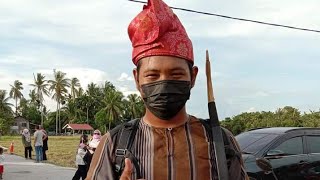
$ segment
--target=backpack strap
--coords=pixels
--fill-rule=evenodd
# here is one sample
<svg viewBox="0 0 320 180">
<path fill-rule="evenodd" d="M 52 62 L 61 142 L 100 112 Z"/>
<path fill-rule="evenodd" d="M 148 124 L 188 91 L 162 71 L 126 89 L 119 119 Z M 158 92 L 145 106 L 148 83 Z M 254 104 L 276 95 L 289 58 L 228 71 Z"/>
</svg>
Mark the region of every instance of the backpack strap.
<svg viewBox="0 0 320 180">
<path fill-rule="evenodd" d="M 115 170 L 117 174 L 118 177 L 120 177 L 124 168 L 125 163 L 124 162 L 125 158 L 129 158 L 133 163 L 136 169 L 137 177 L 139 180 L 141 177 L 139 164 L 137 158 L 133 155 L 131 151 L 134 140 L 138 127 L 140 120 L 141 119 L 135 119 L 128 122 L 122 124 L 117 127 L 110 132 L 111 135 L 116 133 L 117 135 L 117 141 L 115 151 Z"/>
<path fill-rule="evenodd" d="M 206 119 L 200 119 L 199 117 L 199 120 L 205 128 L 207 132 L 207 134 L 211 139 L 212 137 L 212 129 L 210 125 L 208 120 Z M 230 145 L 230 142 L 224 128 L 221 127 L 222 131 L 222 133 L 224 144 L 225 146 Z"/>
<path fill-rule="evenodd" d="M 226 158 L 228 162 L 228 168 L 230 167 L 230 163 L 232 158 L 236 157 L 240 159 L 241 159 L 241 154 L 236 152 L 232 147 L 231 149 L 231 144 L 230 140 L 228 136 L 225 128 L 221 127 L 224 144 L 225 151 L 226 155 Z M 210 125 L 208 120 L 199 118 L 199 120 L 205 128 L 207 133 L 207 135 L 210 139 L 214 139 L 212 137 L 212 129 Z"/>
</svg>

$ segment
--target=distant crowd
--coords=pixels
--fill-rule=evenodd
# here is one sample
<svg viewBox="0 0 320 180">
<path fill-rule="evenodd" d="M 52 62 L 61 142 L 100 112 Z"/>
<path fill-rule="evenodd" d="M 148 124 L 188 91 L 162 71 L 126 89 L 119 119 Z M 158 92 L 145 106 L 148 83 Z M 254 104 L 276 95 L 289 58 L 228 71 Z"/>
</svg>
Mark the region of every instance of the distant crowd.
<svg viewBox="0 0 320 180">
<path fill-rule="evenodd" d="M 79 180 L 81 177 L 83 180 L 86 178 L 91 162 L 93 155 L 100 141 L 101 137 L 101 133 L 99 130 L 95 130 L 91 139 L 89 140 L 88 141 L 88 136 L 85 134 L 81 135 L 78 149 L 77 150 L 76 159 L 76 163 L 78 167 L 78 168 L 72 180 Z"/>
<path fill-rule="evenodd" d="M 48 150 L 48 137 L 47 133 L 41 125 L 37 126 L 36 125 L 36 130 L 34 134 L 34 138 L 35 138 L 34 142 L 33 146 L 34 145 L 36 157 L 35 162 L 38 163 L 42 161 L 46 161 L 47 159 L 46 151 Z M 25 153 L 25 158 L 28 159 L 28 158 L 32 159 L 32 150 L 33 150 L 31 141 L 31 137 L 30 133 L 28 129 L 24 129 L 22 133 L 22 142 L 24 146 Z"/>
<path fill-rule="evenodd" d="M 81 135 L 79 145 L 77 149 L 75 161 L 78 168 L 74 175 L 73 180 L 80 180 L 80 178 L 85 179 L 90 166 L 91 160 L 96 149 L 100 141 L 101 137 L 101 133 L 99 130 L 95 130 L 91 139 L 88 138 L 88 135 L 84 134 Z M 36 126 L 36 130 L 34 134 L 34 142 L 32 147 L 31 136 L 29 129 L 24 129 L 22 133 L 22 142 L 24 146 L 25 154 L 25 159 L 32 159 L 33 146 L 35 150 L 35 162 L 37 163 L 48 160 L 47 159 L 46 151 L 48 150 L 48 135 L 44 128 L 40 125 Z"/>
</svg>

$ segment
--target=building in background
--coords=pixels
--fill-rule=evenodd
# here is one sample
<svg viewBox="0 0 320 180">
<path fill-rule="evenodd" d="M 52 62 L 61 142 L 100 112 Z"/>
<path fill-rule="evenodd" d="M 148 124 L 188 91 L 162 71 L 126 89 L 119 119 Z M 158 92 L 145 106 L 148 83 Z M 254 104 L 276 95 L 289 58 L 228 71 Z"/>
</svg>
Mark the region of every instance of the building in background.
<svg viewBox="0 0 320 180">
<path fill-rule="evenodd" d="M 14 121 L 13 126 L 10 127 L 10 133 L 13 134 L 21 134 L 23 130 L 23 129 L 27 128 L 28 130 L 30 126 L 30 124 L 29 120 L 26 119 L 20 116 L 16 116 L 18 117 L 15 117 Z"/>
<path fill-rule="evenodd" d="M 66 136 L 67 135 L 84 134 L 91 134 L 94 129 L 88 124 L 66 124 L 62 129 L 66 130 L 65 131 Z"/>
</svg>

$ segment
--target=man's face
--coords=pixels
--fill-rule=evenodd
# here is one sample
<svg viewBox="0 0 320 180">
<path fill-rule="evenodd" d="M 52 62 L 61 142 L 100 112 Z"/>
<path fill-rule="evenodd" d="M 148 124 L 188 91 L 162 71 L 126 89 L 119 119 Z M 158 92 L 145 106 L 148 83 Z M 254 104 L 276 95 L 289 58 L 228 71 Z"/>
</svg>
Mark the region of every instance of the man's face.
<svg viewBox="0 0 320 180">
<path fill-rule="evenodd" d="M 174 80 L 187 81 L 191 81 L 192 88 L 194 85 L 198 70 L 196 66 L 192 68 L 191 73 L 188 64 L 186 60 L 180 58 L 169 56 L 150 56 L 152 57 L 147 57 L 140 60 L 140 67 L 139 72 L 135 68 L 133 72 L 135 79 L 137 89 L 141 92 L 141 85 L 163 80 Z"/>
</svg>

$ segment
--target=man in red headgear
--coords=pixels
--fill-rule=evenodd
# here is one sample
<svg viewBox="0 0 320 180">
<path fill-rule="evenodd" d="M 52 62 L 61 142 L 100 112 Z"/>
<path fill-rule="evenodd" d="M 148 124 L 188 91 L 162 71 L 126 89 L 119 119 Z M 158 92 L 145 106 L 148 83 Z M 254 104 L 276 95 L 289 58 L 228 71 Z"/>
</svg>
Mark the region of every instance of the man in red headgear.
<svg viewBox="0 0 320 180">
<path fill-rule="evenodd" d="M 148 4 L 143 9 L 131 22 L 128 28 L 128 33 L 133 47 L 132 60 L 136 67 L 133 71 L 137 88 L 141 94 L 146 108 L 145 114 L 141 119 L 137 119 L 121 125 L 110 131 L 102 138 L 93 158 L 87 179 L 97 180 L 114 179 L 144 179 L 151 180 L 176 179 L 180 180 L 195 179 L 217 179 L 214 145 L 205 121 L 188 114 L 185 105 L 190 96 L 190 92 L 196 81 L 198 69 L 194 64 L 194 60 L 192 43 L 179 19 L 167 5 L 161 0 L 148 0 Z M 227 154 L 230 179 L 242 180 L 247 178 L 242 161 L 238 146 L 232 134 L 224 129 L 224 137 L 229 141 L 225 143 L 232 154 Z"/>
</svg>

